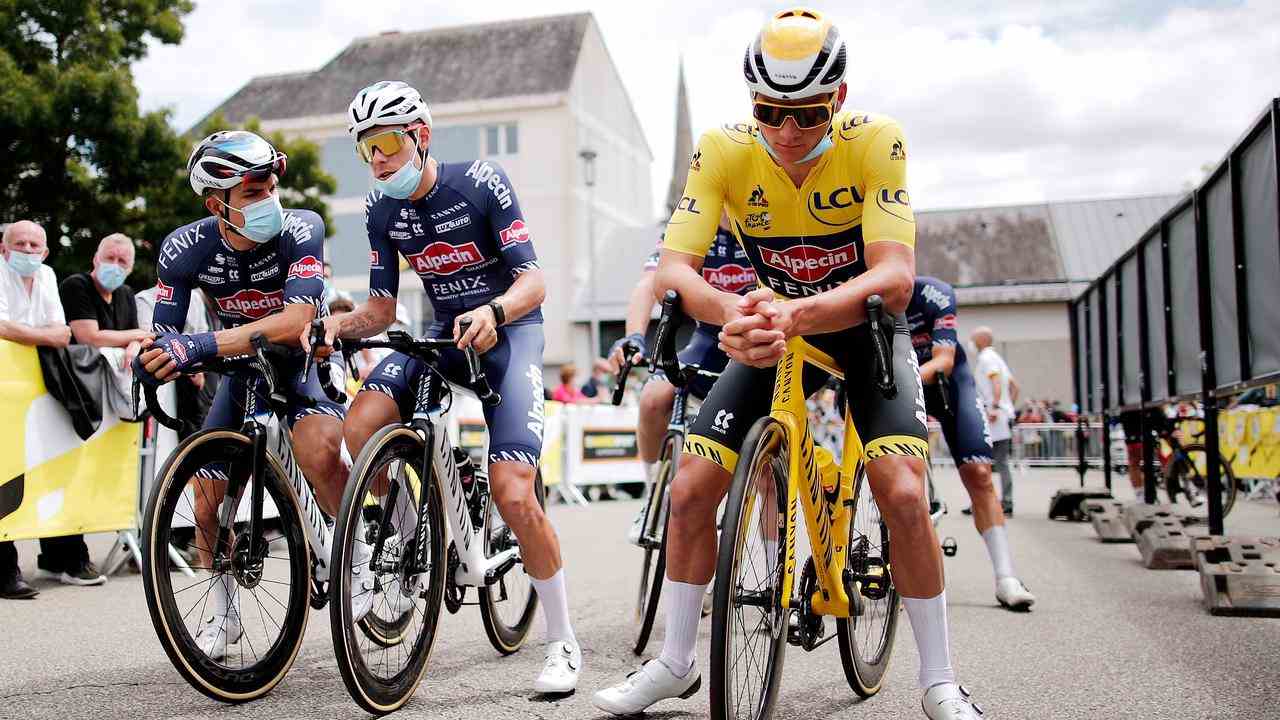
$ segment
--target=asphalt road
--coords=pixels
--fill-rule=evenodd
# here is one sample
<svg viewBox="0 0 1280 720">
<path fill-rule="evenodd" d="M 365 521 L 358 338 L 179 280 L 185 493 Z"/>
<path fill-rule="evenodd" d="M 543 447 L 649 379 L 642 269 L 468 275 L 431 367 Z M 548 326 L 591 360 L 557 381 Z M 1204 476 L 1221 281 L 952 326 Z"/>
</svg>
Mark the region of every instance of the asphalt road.
<svg viewBox="0 0 1280 720">
<path fill-rule="evenodd" d="M 1074 475 L 1061 471 L 1034 471 L 1019 479 L 1017 494 L 1018 516 L 1009 521 L 1016 566 L 1040 602 L 1031 614 L 1010 614 L 996 606 L 989 564 L 981 541 L 959 509 L 968 503 L 954 471 L 938 472 L 939 491 L 954 510 L 943 520 L 942 533 L 960 541 L 959 556 L 946 560 L 953 652 L 960 676 L 993 718 L 1280 718 L 1280 620 L 1211 617 L 1202 607 L 1197 575 L 1189 571 L 1146 571 L 1133 545 L 1101 545 L 1087 525 L 1046 520 L 1047 499 L 1057 486 L 1074 482 Z M 100 588 L 71 588 L 41 579 L 38 600 L 0 602 L 0 717 L 66 720 L 77 718 L 364 718 L 346 693 L 333 660 L 326 611 L 313 613 L 305 646 L 287 679 L 266 699 L 236 707 L 221 706 L 192 690 L 173 670 L 158 643 L 147 615 L 140 576 L 121 574 Z M 572 612 L 586 658 L 579 693 L 553 703 L 534 698 L 528 688 L 542 661 L 539 645 L 503 659 L 489 647 L 474 607 L 444 619 L 426 679 L 400 716 L 432 718 L 598 718 L 589 698 L 595 689 L 617 681 L 638 664 L 627 648 L 639 553 L 622 539 L 635 502 L 601 502 L 586 508 L 555 507 L 551 512 L 565 550 Z M 858 702 L 845 684 L 834 642 L 809 653 L 789 647 L 777 717 L 920 718 L 915 651 L 904 622 L 884 691 L 870 701 Z M 1280 534 L 1277 505 L 1242 502 L 1228 520 L 1229 532 Z M 709 703 L 705 691 L 691 699 L 658 704 L 650 717 L 705 717 Z M 28 577 L 34 572 L 35 543 L 18 545 Z M 111 537 L 91 538 L 95 558 L 105 555 Z M 704 622 L 699 658 L 705 668 L 710 627 Z M 650 647 L 657 652 L 661 626 Z"/>
</svg>

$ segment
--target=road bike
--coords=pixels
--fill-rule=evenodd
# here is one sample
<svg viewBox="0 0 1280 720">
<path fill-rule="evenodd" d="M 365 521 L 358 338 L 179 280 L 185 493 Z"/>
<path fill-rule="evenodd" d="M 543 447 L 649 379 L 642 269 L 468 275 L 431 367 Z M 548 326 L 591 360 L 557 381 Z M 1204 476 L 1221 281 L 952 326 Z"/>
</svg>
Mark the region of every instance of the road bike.
<svg viewBox="0 0 1280 720">
<path fill-rule="evenodd" d="M 815 448 L 809 429 L 801 374 L 807 364 L 843 379 L 843 371 L 829 355 L 797 337 L 788 341 L 785 355 L 778 364 L 770 414 L 757 421 L 746 435 L 729 493 L 718 552 L 713 607 L 710 696 L 712 719 L 769 718 L 776 703 L 786 645 L 797 645 L 809 652 L 837 637 L 846 680 L 857 695 L 867 698 L 879 692 L 892 654 L 901 603 L 890 572 L 888 531 L 866 481 L 862 443 L 846 407 L 843 458 L 837 463 L 829 451 Z M 887 398 L 896 393 L 891 360 L 892 318 L 886 318 L 880 296 L 867 299 L 867 314 L 875 365 L 874 386 Z M 812 554 L 797 573 L 797 507 L 802 512 Z M 826 635 L 825 616 L 837 618 L 834 636 Z"/>
<path fill-rule="evenodd" d="M 1151 429 L 1168 447 L 1167 453 L 1157 444 L 1158 459 L 1162 466 L 1162 478 L 1165 491 L 1170 503 L 1183 505 L 1193 510 L 1204 511 L 1208 498 L 1208 451 L 1202 440 L 1204 433 L 1204 420 L 1200 418 L 1179 418 L 1165 422 Z M 1222 513 L 1225 518 L 1233 509 L 1238 492 L 1237 482 L 1229 458 L 1220 457 L 1219 462 L 1222 502 Z M 1185 432 L 1197 442 L 1183 444 L 1181 438 Z M 1188 424 L 1198 424 L 1198 431 L 1184 427 Z"/>
<path fill-rule="evenodd" d="M 501 520 L 488 489 L 487 475 L 451 444 L 444 417 L 452 405 L 452 389 L 438 367 L 442 351 L 457 347 L 452 338 L 416 339 L 403 332 L 390 332 L 386 340 L 343 340 L 339 349 L 348 354 L 364 349 L 389 349 L 420 360 L 427 367 L 415 383 L 411 418 L 384 426 L 371 437 L 357 457 L 336 520 L 332 563 L 341 569 L 331 583 L 330 622 L 340 674 L 352 698 L 366 711 L 382 715 L 402 707 L 412 696 L 425 673 L 437 631 L 441 605 L 454 614 L 465 602 L 467 588 L 476 587 L 484 628 L 491 643 L 502 655 L 519 651 L 529 633 L 538 600 L 526 574 L 518 570 L 522 556 L 513 531 Z M 353 581 L 352 559 L 360 542 L 372 548 L 368 563 L 374 572 L 373 606 L 362 620 L 354 622 L 353 603 L 362 591 Z M 502 397 L 491 389 L 474 348 L 462 350 L 469 374 L 469 385 L 483 404 L 498 405 Z M 312 345 L 318 348 L 323 338 L 323 327 L 313 322 Z M 539 504 L 545 504 L 545 490 L 539 473 L 534 485 Z"/>
</svg>

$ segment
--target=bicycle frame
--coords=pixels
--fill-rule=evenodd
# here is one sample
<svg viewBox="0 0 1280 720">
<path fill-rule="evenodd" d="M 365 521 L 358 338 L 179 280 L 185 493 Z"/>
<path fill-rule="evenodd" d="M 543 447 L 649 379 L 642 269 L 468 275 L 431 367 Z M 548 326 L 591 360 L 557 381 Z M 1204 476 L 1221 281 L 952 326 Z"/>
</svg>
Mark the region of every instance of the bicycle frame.
<svg viewBox="0 0 1280 720">
<path fill-rule="evenodd" d="M 841 380 L 844 372 L 829 355 L 797 336 L 788 341 L 786 353 L 778 365 L 771 406 L 770 416 L 784 427 L 789 450 L 787 496 L 786 556 L 781 596 L 782 608 L 791 608 L 796 568 L 796 507 L 802 508 L 815 565 L 817 584 L 811 603 L 815 614 L 846 618 L 851 615 L 851 602 L 843 579 L 849 540 L 850 515 L 855 509 L 853 481 L 863 456 L 862 444 L 846 408 L 845 419 L 844 451 L 841 458 L 839 487 L 828 490 L 823 487 L 812 437 L 808 427 L 806 397 L 801 385 L 804 364 L 813 365 Z M 834 503 L 828 499 L 830 493 L 836 494 Z"/>
</svg>

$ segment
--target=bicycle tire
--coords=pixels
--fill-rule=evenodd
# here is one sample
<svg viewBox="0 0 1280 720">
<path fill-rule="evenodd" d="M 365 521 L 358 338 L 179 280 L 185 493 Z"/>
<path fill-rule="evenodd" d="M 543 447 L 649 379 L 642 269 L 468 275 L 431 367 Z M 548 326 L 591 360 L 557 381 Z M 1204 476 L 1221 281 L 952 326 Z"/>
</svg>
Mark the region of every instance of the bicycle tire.
<svg viewBox="0 0 1280 720">
<path fill-rule="evenodd" d="M 1207 449 L 1202 443 L 1193 443 L 1181 446 L 1181 452 L 1174 455 L 1164 470 L 1165 492 L 1171 504 L 1181 504 L 1194 511 L 1205 511 L 1205 503 L 1195 503 L 1186 489 L 1188 483 L 1184 478 L 1189 475 L 1195 479 L 1191 482 L 1199 496 L 1207 498 L 1207 476 L 1202 476 L 1197 464 L 1192 458 L 1197 455 L 1202 455 L 1207 463 L 1208 454 Z M 1219 460 L 1222 491 L 1222 513 L 1225 518 L 1234 507 L 1238 491 L 1236 478 L 1229 462 L 1220 456 Z"/>
<path fill-rule="evenodd" d="M 868 631 L 867 640 L 875 639 L 877 645 L 869 656 L 863 653 L 867 642 L 859 639 L 858 626 L 867 622 L 859 617 L 837 618 L 837 636 L 841 661 L 848 684 L 860 698 L 869 698 L 879 692 L 892 656 L 901 600 L 888 569 L 883 540 L 878 551 L 889 581 L 887 594 L 881 601 L 867 602 L 871 598 L 864 598 L 862 618 L 874 613 L 883 616 L 884 624 L 878 633 L 873 629 Z M 854 510 L 850 518 L 850 540 L 847 550 L 847 567 L 857 573 L 865 573 L 865 567 L 859 567 L 857 539 L 862 534 L 857 527 L 859 513 L 875 511 L 878 516 L 878 508 L 871 496 L 864 468 L 860 468 L 856 481 Z M 881 539 L 889 537 L 882 518 L 869 524 L 879 531 Z M 876 550 L 866 543 L 861 547 L 870 554 Z M 869 501 L 865 509 L 860 501 L 865 498 Z"/>
<path fill-rule="evenodd" d="M 658 609 L 665 575 L 667 510 L 666 497 L 676 468 L 672 460 L 674 447 L 680 436 L 670 433 L 664 439 L 664 445 L 660 455 L 663 459 L 656 473 L 654 486 L 649 495 L 648 523 L 642 532 L 642 537 L 653 537 L 655 529 L 662 528 L 657 548 L 643 547 L 640 581 L 637 596 L 636 618 L 639 623 L 632 649 L 633 655 L 642 656 L 648 644 Z"/>
<path fill-rule="evenodd" d="M 523 645 L 528 636 L 539 599 L 521 563 L 509 569 L 497 582 L 476 589 L 479 596 L 482 623 L 490 643 L 501 655 L 509 655 L 518 651 Z M 515 621 L 510 623 L 501 617 L 500 604 L 510 601 L 501 597 L 506 587 L 506 580 L 513 572 L 527 576 L 521 582 L 529 584 L 524 605 Z M 490 492 L 485 515 L 487 521 L 484 536 L 483 546 L 485 557 L 490 557 L 495 553 L 494 542 L 502 539 L 501 533 L 506 526 L 494 529 L 493 518 L 500 517 Z M 540 507 L 545 508 L 545 488 L 540 470 L 535 473 L 535 494 Z M 516 542 L 512 532 L 508 542 Z"/>
<path fill-rule="evenodd" d="M 783 612 L 780 595 L 783 574 L 787 517 L 786 513 L 788 450 L 785 427 L 772 418 L 767 416 L 758 420 L 748 432 L 729 492 L 719 544 L 712 616 L 710 703 L 712 720 L 762 720 L 770 717 L 776 704 L 787 644 L 787 615 Z M 757 503 L 764 509 L 756 477 L 767 464 L 772 478 L 779 543 L 773 567 L 769 568 L 765 557 L 767 573 L 756 593 L 762 593 L 766 611 L 757 610 L 759 606 L 747 604 L 749 615 L 760 614 L 760 619 L 742 634 L 744 647 L 751 648 L 749 637 L 762 641 L 767 647 L 755 667 L 762 668 L 758 697 L 740 691 L 749 689 L 749 684 L 737 681 L 735 670 L 737 657 L 735 621 L 739 616 L 737 610 L 742 607 L 738 572 L 751 551 L 742 552 L 756 516 L 751 513 Z M 741 713 L 743 700 L 747 700 L 747 714 Z"/>
<path fill-rule="evenodd" d="M 415 431 L 403 425 L 395 424 L 379 429 L 365 445 L 354 465 L 335 524 L 330 586 L 330 626 L 338 668 L 349 693 L 358 706 L 371 713 L 384 714 L 397 710 L 410 700 L 424 676 L 436 638 L 445 581 L 444 539 L 446 534 L 443 505 L 433 473 L 423 471 L 423 441 Z M 425 494 L 427 509 L 423 521 L 429 537 L 426 544 L 428 578 L 425 591 L 412 599 L 409 612 L 421 618 L 418 633 L 407 651 L 397 650 L 399 657 L 408 657 L 404 666 L 384 677 L 372 671 L 379 663 L 366 660 L 366 653 L 382 652 L 384 659 L 394 651 L 370 637 L 367 630 L 352 621 L 350 566 L 354 542 L 363 526 L 366 496 L 383 468 L 395 461 L 402 462 L 418 476 L 420 493 Z M 379 647 L 361 650 L 360 637 L 366 637 Z M 383 585 L 382 594 L 399 591 Z M 420 523 L 413 536 L 425 530 Z M 406 580 L 401 572 L 399 584 Z"/>
<path fill-rule="evenodd" d="M 181 676 L 197 690 L 216 701 L 237 703 L 258 699 L 272 690 L 288 673 L 301 646 L 309 614 L 311 575 L 310 553 L 303 530 L 301 513 L 281 467 L 272 459 L 265 463 L 264 496 L 270 498 L 278 510 L 282 539 L 289 551 L 286 567 L 271 566 L 273 574 L 278 569 L 288 574 L 290 592 L 284 603 L 265 586 L 254 585 L 247 592 L 258 604 L 259 613 L 275 621 L 279 634 L 256 663 L 243 666 L 245 644 L 257 656 L 248 622 L 240 646 L 241 667 L 233 668 L 209 657 L 197 645 L 185 622 L 195 605 L 184 612 L 177 605 L 175 594 L 198 587 L 199 583 L 173 591 L 174 578 L 189 579 L 172 566 L 168 549 L 174 541 L 172 522 L 191 478 L 197 470 L 211 464 L 226 464 L 233 475 L 249 470 L 242 461 L 252 457 L 252 441 L 242 433 L 226 429 L 209 429 L 196 433 L 178 445 L 162 467 L 148 499 L 144 517 L 142 552 L 142 575 L 148 611 L 162 647 Z M 283 617 L 277 621 L 262 603 L 261 594 L 269 594 L 283 610 Z M 237 581 L 237 597 L 246 587 Z M 206 598 L 216 580 L 210 577 Z"/>
</svg>

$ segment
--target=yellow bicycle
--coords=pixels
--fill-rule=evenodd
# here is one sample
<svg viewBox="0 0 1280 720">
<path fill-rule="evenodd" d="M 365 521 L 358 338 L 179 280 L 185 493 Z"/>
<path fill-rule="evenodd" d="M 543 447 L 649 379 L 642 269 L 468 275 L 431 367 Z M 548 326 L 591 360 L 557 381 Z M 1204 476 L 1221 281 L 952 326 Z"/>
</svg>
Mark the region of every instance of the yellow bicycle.
<svg viewBox="0 0 1280 720">
<path fill-rule="evenodd" d="M 843 457 L 838 463 L 828 450 L 815 447 L 807 422 L 806 399 L 801 380 L 806 363 L 843 380 L 843 371 L 829 355 L 799 338 L 792 338 L 777 369 L 770 414 L 757 421 L 746 436 L 728 496 L 720 539 L 714 595 L 710 690 L 712 719 L 760 720 L 773 714 L 787 643 L 810 651 L 830 640 L 823 617 L 834 617 L 842 664 L 851 689 L 864 699 L 878 693 L 893 650 L 900 600 L 889 571 L 889 535 L 865 479 L 862 444 L 846 407 Z M 881 392 L 892 393 L 889 356 L 892 345 L 885 339 L 881 298 L 874 296 L 867 303 L 877 360 L 877 385 Z M 811 553 L 797 577 L 797 507 L 802 509 Z"/>
</svg>

